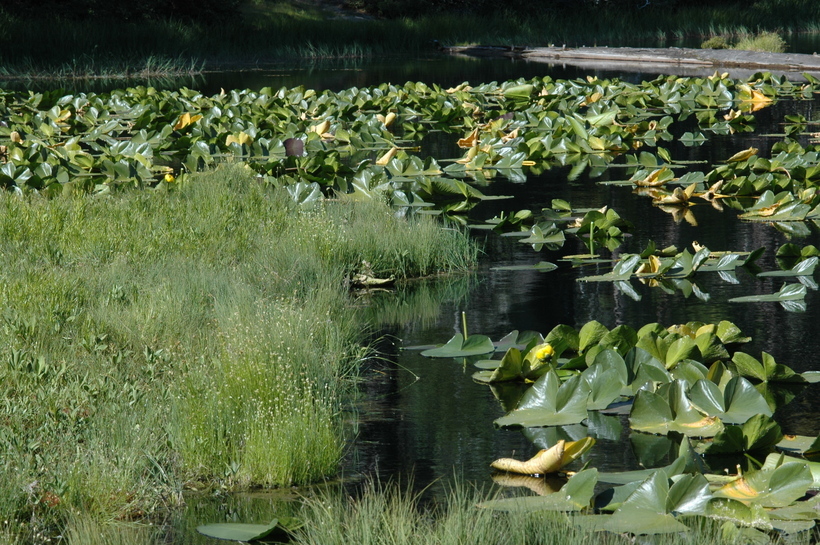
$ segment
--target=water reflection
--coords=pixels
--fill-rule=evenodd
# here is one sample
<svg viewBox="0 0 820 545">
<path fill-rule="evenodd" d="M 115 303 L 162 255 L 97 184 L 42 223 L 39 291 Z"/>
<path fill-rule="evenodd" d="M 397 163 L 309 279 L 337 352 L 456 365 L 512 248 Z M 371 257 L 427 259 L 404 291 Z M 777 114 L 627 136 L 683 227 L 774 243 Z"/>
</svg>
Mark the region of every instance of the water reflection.
<svg viewBox="0 0 820 545">
<path fill-rule="evenodd" d="M 513 239 L 482 231 L 474 233 L 485 249 L 476 287 L 454 299 L 444 299 L 436 318 L 425 313 L 424 323 L 391 321 L 386 330 L 397 339 L 384 350 L 398 365 L 384 364 L 373 373 L 380 396 L 362 412 L 356 462 L 348 467 L 350 472 L 373 471 L 385 476 L 414 471 L 417 486 L 431 485 L 435 494 L 454 473 L 485 486 L 493 482 L 488 464 L 497 457 L 527 458 L 559 438 L 572 439 L 588 434 L 598 437 L 598 444 L 581 460 L 607 472 L 668 465 L 677 455 L 679 439 L 630 432 L 626 416 L 595 415 L 583 426 L 522 431 L 496 430 L 491 422 L 515 404 L 515 387 L 490 388 L 473 382 L 470 375 L 476 370 L 469 361 L 428 359 L 402 347 L 444 342 L 460 329 L 460 312 L 466 312 L 470 330 L 498 339 L 514 329 L 547 332 L 560 323 L 578 327 L 593 319 L 611 328 L 624 323 L 636 328 L 653 321 L 668 325 L 695 320 L 704 322 L 733 321 L 754 341 L 742 349 L 759 358 L 762 350 L 798 371 L 820 370 L 820 294 L 809 289 L 806 313 L 788 312 L 776 303 L 729 304 L 730 297 L 778 291 L 784 280 L 758 277 L 740 268 L 734 278 L 704 272 L 693 280 L 709 300 L 673 293 L 632 281 L 633 298 L 611 282 L 579 283 L 578 277 L 607 272 L 608 266 L 576 268 L 559 260 L 562 255 L 587 252 L 582 243 L 571 238 L 560 252 L 537 252 Z M 565 199 L 577 207 L 611 207 L 637 227 L 617 253 L 640 251 L 651 239 L 660 247 L 674 245 L 683 250 L 695 240 L 713 250 L 750 251 L 762 247 L 768 250 L 758 263 L 765 271 L 778 268 L 773 252 L 785 242 L 820 245 L 817 226 L 808 225 L 808 237 L 793 240 L 771 225 L 739 221 L 735 210 L 718 211 L 707 204 L 692 207 L 699 226 L 675 221 L 645 198 L 635 197 L 629 188 L 595 183 L 624 177 L 623 171 L 613 167 L 596 179 L 585 173 L 568 183 L 569 167 L 560 167 L 530 178 L 523 184 L 494 179 L 482 192 L 515 196 L 512 200 L 484 202 L 469 213 L 479 223 L 503 211 L 548 206 L 553 198 Z M 782 102 L 757 113 L 756 133 L 716 137 L 702 147 L 686 147 L 678 141 L 663 144 L 677 160 L 701 161 L 690 168 L 705 171 L 742 149 L 755 146 L 767 153 L 773 143 L 782 138 L 780 122 L 785 114 L 801 114 L 815 120 L 817 102 Z M 813 435 L 820 433 L 820 385 L 771 393 L 789 402 L 774 414 L 786 433 Z M 494 266 L 532 264 L 546 259 L 561 265 L 553 272 L 495 270 Z M 447 137 L 425 142 L 430 154 L 447 157 L 457 154 Z M 712 461 L 718 470 L 725 461 Z M 684 125 L 675 130 L 692 130 Z"/>
</svg>

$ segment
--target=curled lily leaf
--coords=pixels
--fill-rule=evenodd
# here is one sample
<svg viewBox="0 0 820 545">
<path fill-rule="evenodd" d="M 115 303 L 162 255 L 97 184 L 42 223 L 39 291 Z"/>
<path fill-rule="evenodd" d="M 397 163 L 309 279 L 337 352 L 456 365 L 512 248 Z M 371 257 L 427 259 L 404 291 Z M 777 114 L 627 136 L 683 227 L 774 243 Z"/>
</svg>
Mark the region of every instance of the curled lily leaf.
<svg viewBox="0 0 820 545">
<path fill-rule="evenodd" d="M 492 468 L 512 473 L 517 473 L 525 475 L 543 475 L 557 472 L 563 467 L 578 458 L 595 444 L 595 438 L 587 437 L 578 441 L 570 441 L 560 440 L 549 449 L 542 449 L 533 457 L 526 461 L 521 461 L 510 458 L 503 458 L 496 460 L 491 464 Z"/>
<path fill-rule="evenodd" d="M 479 130 L 480 129 L 476 128 L 467 136 L 458 140 L 457 145 L 461 148 L 472 148 L 478 145 L 479 141 Z"/>
<path fill-rule="evenodd" d="M 376 160 L 375 164 L 380 166 L 384 166 L 388 164 L 395 156 L 398 150 L 398 148 L 394 146 L 380 157 Z"/>
<path fill-rule="evenodd" d="M 747 149 L 736 153 L 729 158 L 726 162 L 739 162 L 744 161 L 750 158 L 758 153 L 758 148 L 751 147 Z"/>
<path fill-rule="evenodd" d="M 672 179 L 664 175 L 670 172 L 669 167 L 663 167 L 653 171 L 647 176 L 644 179 L 635 181 L 636 186 L 649 187 L 656 187 L 664 185 Z"/>
<path fill-rule="evenodd" d="M 663 205 L 686 205 L 694 194 L 697 184 L 693 183 L 683 189 L 676 187 L 671 195 L 667 195 L 656 199 L 655 203 Z"/>
</svg>

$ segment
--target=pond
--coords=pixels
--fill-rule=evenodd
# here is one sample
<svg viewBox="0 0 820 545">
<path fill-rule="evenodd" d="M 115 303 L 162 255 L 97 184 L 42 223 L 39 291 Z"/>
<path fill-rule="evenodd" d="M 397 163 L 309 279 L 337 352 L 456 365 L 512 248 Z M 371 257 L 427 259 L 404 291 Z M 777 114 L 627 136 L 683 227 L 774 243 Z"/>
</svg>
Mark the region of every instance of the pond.
<svg viewBox="0 0 820 545">
<path fill-rule="evenodd" d="M 815 285 L 810 285 L 805 312 L 789 312 L 776 303 L 728 303 L 731 297 L 776 291 L 783 282 L 779 279 L 764 280 L 739 269 L 735 279 L 728 281 L 715 274 L 695 277 L 703 296 L 670 293 L 633 281 L 630 293 L 609 282 L 583 283 L 577 278 L 606 272 L 610 265 L 576 268 L 560 260 L 563 255 L 588 253 L 583 243 L 571 237 L 559 252 L 535 251 L 528 245 L 487 231 L 472 232 L 485 251 L 479 269 L 473 275 L 419 282 L 390 293 L 369 293 L 358 302 L 381 330 L 377 336 L 378 356 L 365 371 L 361 398 L 349 415 L 353 440 L 339 480 L 354 488 L 366 478 L 409 480 L 429 496 L 441 495 L 456 478 L 487 489 L 493 485 L 489 463 L 498 457 L 528 458 L 547 443 L 545 428 L 522 431 L 497 429 L 492 421 L 504 414 L 518 394 L 515 387 L 492 387 L 474 382 L 472 361 L 425 358 L 414 347 L 444 343 L 462 328 L 462 311 L 471 331 L 499 339 L 513 330 L 534 330 L 545 334 L 560 323 L 578 328 L 594 319 L 611 328 L 624 323 L 637 329 L 652 321 L 668 326 L 695 320 L 705 322 L 732 321 L 753 340 L 742 350 L 758 357 L 763 350 L 797 371 L 820 370 L 820 296 Z M 785 242 L 820 245 L 818 230 L 813 224 L 806 237 L 794 238 L 769 224 L 739 221 L 735 210 L 719 211 L 706 204 L 692 207 L 698 226 L 679 220 L 633 194 L 631 188 L 601 183 L 625 179 L 622 169 L 612 167 L 596 178 L 567 167 L 555 168 L 522 183 L 498 178 L 480 189 L 487 194 L 512 196 L 507 200 L 486 201 L 469 212 L 469 222 L 478 224 L 505 211 L 548 207 L 554 198 L 566 200 L 576 208 L 610 207 L 636 227 L 614 255 L 639 252 L 652 239 L 659 248 L 674 245 L 683 250 L 696 241 L 714 251 L 749 251 L 766 248 L 758 264 L 765 270 L 778 269 L 773 252 Z M 397 63 L 310 69 L 288 73 L 266 72 L 209 75 L 204 90 L 305 85 L 309 88 L 338 89 L 389 82 L 423 81 L 447 87 L 465 81 L 475 82 L 544 76 L 573 79 L 590 75 L 636 82 L 657 76 L 613 70 L 594 71 L 507 60 L 440 59 L 409 65 Z M 625 415 L 605 416 L 560 431 L 565 437 L 576 438 L 591 434 L 598 442 L 582 460 L 602 471 L 620 471 L 667 465 L 677 456 L 677 444 L 672 439 L 631 432 Z M 703 146 L 689 147 L 678 141 L 664 143 L 674 158 L 692 162 L 692 170 L 708 170 L 739 150 L 754 146 L 766 152 L 781 137 L 783 116 L 799 114 L 816 121 L 820 101 L 781 101 L 756 113 L 755 132 L 714 137 Z M 204 520 L 263 520 L 270 509 L 287 510 L 287 496 L 218 496 L 205 498 L 189 497 L 188 511 L 177 524 L 175 542 L 207 542 L 191 533 L 193 523 Z M 774 414 L 785 433 L 815 436 L 820 432 L 818 385 L 796 390 L 794 399 Z M 441 158 L 462 155 L 452 138 L 433 133 L 423 143 L 422 153 Z M 559 265 L 555 271 L 497 270 L 502 266 L 535 264 L 545 260 Z M 677 136 L 692 128 L 684 123 L 674 129 Z"/>
<path fill-rule="evenodd" d="M 805 312 L 789 312 L 776 303 L 729 303 L 730 297 L 777 291 L 783 280 L 757 278 L 740 269 L 734 279 L 704 274 L 695 278 L 701 294 L 670 293 L 633 281 L 629 291 L 609 282 L 583 283 L 579 277 L 607 272 L 609 264 L 578 268 L 559 260 L 565 255 L 587 253 L 587 247 L 571 236 L 560 251 L 534 251 L 529 245 L 486 231 L 473 231 L 484 252 L 479 269 L 474 275 L 413 283 L 393 293 L 371 293 L 358 302 L 378 327 L 379 356 L 365 370 L 361 397 L 348 414 L 353 439 L 339 481 L 353 486 L 374 475 L 382 480 L 412 478 L 414 485 L 434 496 L 443 492 L 455 477 L 488 489 L 492 484 L 489 462 L 500 457 L 528 458 L 545 444 L 547 429 L 520 431 L 496 429 L 492 421 L 505 414 L 520 392 L 514 387 L 489 387 L 473 381 L 473 361 L 425 358 L 413 347 L 443 343 L 462 328 L 462 312 L 471 331 L 499 339 L 513 330 L 534 330 L 545 334 L 561 323 L 577 328 L 595 319 L 610 329 L 623 323 L 637 329 L 650 321 L 670 325 L 691 321 L 716 322 L 729 319 L 754 340 L 743 351 L 758 357 L 763 350 L 797 371 L 820 370 L 820 303 L 816 286 L 810 283 Z M 764 223 L 738 221 L 736 210 L 719 211 L 705 203 L 691 208 L 698 226 L 679 220 L 633 194 L 631 188 L 601 183 L 626 179 L 623 168 L 609 168 L 596 178 L 567 165 L 521 181 L 497 179 L 480 188 L 487 195 L 511 195 L 510 199 L 483 202 L 469 212 L 469 223 L 481 223 L 504 211 L 547 208 L 554 199 L 563 199 L 579 209 L 609 207 L 636 226 L 613 256 L 641 251 L 651 239 L 659 248 L 674 245 L 683 250 L 696 241 L 714 251 L 749 251 L 766 248 L 758 264 L 765 270 L 778 269 L 773 252 L 785 242 L 820 245 L 820 237 L 814 224 L 799 239 Z M 593 76 L 636 82 L 657 76 L 613 70 L 587 70 L 510 60 L 436 59 L 406 63 L 315 67 L 303 70 L 208 74 L 203 82 L 191 82 L 208 94 L 220 89 L 303 86 L 318 89 L 341 89 L 389 82 L 422 81 L 448 87 L 463 82 L 499 81 L 540 76 L 571 79 Z M 631 432 L 625 416 L 598 416 L 583 425 L 568 426 L 559 432 L 573 438 L 589 433 L 599 440 L 583 461 L 606 472 L 663 466 L 676 457 L 677 445 L 670 439 Z M 712 137 L 705 145 L 690 147 L 678 140 L 663 143 L 674 159 L 691 162 L 692 170 L 708 170 L 738 151 L 754 146 L 766 153 L 781 137 L 784 115 L 801 115 L 815 121 L 820 100 L 808 101 L 781 101 L 756 113 L 755 132 Z M 205 497 L 189 494 L 187 511 L 173 524 L 167 543 L 206 543 L 193 529 L 199 522 L 219 520 L 266 520 L 273 504 L 280 514 L 292 498 L 286 493 L 232 496 L 219 493 Z M 794 399 L 774 414 L 785 433 L 815 436 L 820 432 L 818 385 L 796 391 Z M 421 152 L 439 158 L 461 156 L 453 137 L 434 132 L 424 140 Z M 535 264 L 542 260 L 559 264 L 555 271 L 502 270 L 497 267 Z M 675 123 L 676 138 L 693 126 Z"/>
<path fill-rule="evenodd" d="M 391 340 L 381 344 L 396 364 L 381 366 L 368 390 L 373 398 L 359 410 L 360 432 L 350 472 L 376 471 L 384 477 L 412 470 L 415 484 L 439 490 L 454 474 L 476 483 L 490 484 L 489 462 L 500 457 L 530 458 L 538 449 L 526 432 L 496 429 L 491 422 L 506 413 L 489 387 L 474 382 L 471 377 L 477 369 L 470 363 L 452 359 L 430 359 L 407 347 L 445 342 L 462 327 L 460 313 L 465 311 L 470 333 L 482 333 L 496 340 L 513 330 L 535 330 L 545 334 L 560 323 L 578 328 L 594 319 L 611 328 L 625 323 L 637 329 L 650 321 L 670 325 L 696 320 L 705 322 L 732 321 L 754 340 L 742 350 L 758 357 L 761 350 L 771 353 L 777 361 L 800 371 L 820 370 L 820 299 L 816 290 L 808 293 L 806 313 L 787 312 L 776 303 L 734 304 L 727 300 L 757 290 L 775 292 L 783 281 L 765 282 L 739 270 L 736 283 L 726 282 L 716 275 L 698 275 L 697 286 L 710 297 L 706 301 L 677 292 L 670 294 L 633 281 L 639 301 L 608 283 L 578 283 L 577 278 L 606 271 L 579 269 L 558 261 L 562 255 L 587 253 L 585 245 L 570 239 L 560 253 L 538 252 L 512 238 L 476 232 L 486 251 L 476 278 L 452 281 L 440 289 L 444 300 L 439 316 L 388 325 Z M 484 203 L 471 211 L 471 218 L 479 223 L 504 211 L 548 207 L 552 199 L 563 199 L 580 208 L 612 207 L 623 218 L 634 221 L 636 229 L 617 253 L 638 252 L 652 239 L 660 248 L 675 244 L 680 250 L 697 241 L 715 251 L 750 251 L 763 247 L 767 250 L 759 263 L 763 269 L 776 269 L 774 250 L 786 242 L 820 245 L 816 227 L 807 238 L 792 239 L 770 225 L 738 221 L 736 211 L 718 211 L 707 205 L 692 208 L 699 226 L 678 222 L 645 199 L 635 198 L 630 188 L 603 185 L 599 182 L 619 179 L 619 168 L 608 169 L 599 179 L 582 175 L 568 183 L 569 166 L 528 178 L 525 184 L 497 181 L 482 190 L 515 198 Z M 631 433 L 625 416 L 589 424 L 599 441 L 585 460 L 604 471 L 621 471 L 669 464 L 678 453 L 671 443 L 653 450 L 650 459 L 636 444 L 647 439 L 643 434 Z M 801 113 L 809 119 L 816 118 L 817 100 L 810 102 L 782 102 L 757 113 L 758 131 L 742 136 L 720 137 L 701 147 L 688 148 L 677 142 L 669 148 L 673 156 L 715 165 L 736 151 L 753 145 L 765 151 L 780 137 L 761 136 L 780 131 L 778 124 L 785 114 Z M 786 433 L 814 436 L 820 432 L 818 385 L 811 385 L 774 415 Z M 500 266 L 534 264 L 544 260 L 560 264 L 553 272 L 494 270 Z M 452 150 L 438 156 L 455 156 Z"/>
</svg>

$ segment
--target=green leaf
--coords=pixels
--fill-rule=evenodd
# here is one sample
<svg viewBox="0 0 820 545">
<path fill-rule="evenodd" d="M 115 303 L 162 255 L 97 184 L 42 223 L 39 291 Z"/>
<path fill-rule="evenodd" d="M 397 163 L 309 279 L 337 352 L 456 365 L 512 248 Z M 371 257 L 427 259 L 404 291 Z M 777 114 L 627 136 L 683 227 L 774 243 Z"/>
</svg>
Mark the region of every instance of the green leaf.
<svg viewBox="0 0 820 545">
<path fill-rule="evenodd" d="M 664 434 L 673 431 L 689 436 L 698 437 L 711 437 L 722 430 L 723 426 L 719 419 L 707 413 L 703 408 L 696 405 L 688 397 L 686 391 L 686 383 L 681 380 L 676 380 L 670 383 L 662 385 L 657 392 L 641 390 L 636 395 L 629 418 L 630 425 L 633 429 L 650 433 Z"/>
<path fill-rule="evenodd" d="M 536 381 L 523 395 L 517 407 L 506 416 L 496 419 L 493 423 L 498 427 L 515 427 L 558 426 L 583 422 L 587 415 L 587 399 L 589 395 L 589 384 L 578 374 L 562 384 L 555 371 L 551 370 Z"/>
<path fill-rule="evenodd" d="M 496 369 L 491 372 L 478 372 L 473 375 L 474 379 L 480 382 L 493 383 L 523 379 L 523 358 L 520 350 L 514 347 L 510 347 L 507 351 L 502 359 L 500 364 Z"/>
<path fill-rule="evenodd" d="M 742 352 L 738 352 L 733 355 L 731 365 L 735 373 L 741 376 L 751 378 L 761 382 L 791 382 L 796 383 L 805 382 L 804 378 L 785 365 L 777 364 L 772 356 L 766 352 L 762 352 L 762 362 L 757 360 L 750 355 Z"/>
<path fill-rule="evenodd" d="M 770 416 L 759 414 L 753 416 L 741 426 L 734 425 L 726 426 L 723 431 L 719 432 L 705 450 L 705 454 L 726 454 L 741 453 L 755 450 L 772 449 L 783 437 L 781 428 Z"/>
<path fill-rule="evenodd" d="M 579 352 L 583 352 L 590 347 L 599 343 L 609 331 L 604 325 L 594 320 L 593 320 L 583 325 L 579 333 Z"/>
<path fill-rule="evenodd" d="M 802 459 L 775 453 L 771 453 L 767 457 L 761 469 L 764 470 L 773 470 L 784 464 L 791 463 L 795 463 L 799 465 L 806 465 L 810 472 L 813 481 L 811 485 L 808 486 L 813 489 L 820 489 L 820 462 L 807 461 Z"/>
<path fill-rule="evenodd" d="M 749 502 L 764 507 L 786 507 L 804 495 L 813 483 L 813 478 L 807 463 L 793 462 L 787 462 L 775 468 L 769 467 L 747 473 L 735 480 L 723 486 L 714 492 L 714 496 L 718 498 L 727 498 L 745 502 Z"/>
<path fill-rule="evenodd" d="M 443 358 L 452 358 L 465 357 L 490 353 L 495 351 L 495 347 L 489 337 L 482 335 L 471 335 L 465 340 L 462 334 L 457 333 L 443 346 L 436 348 L 422 351 L 421 354 L 426 357 Z"/>
<path fill-rule="evenodd" d="M 812 256 L 796 264 L 795 266 L 788 270 L 761 272 L 757 276 L 763 277 L 767 276 L 772 277 L 812 276 L 820 258 L 816 256 Z"/>
<path fill-rule="evenodd" d="M 511 99 L 516 100 L 524 100 L 529 99 L 532 94 L 534 90 L 534 85 L 530 84 L 522 84 L 524 85 L 519 85 L 508 87 L 502 91 L 504 96 Z"/>
<path fill-rule="evenodd" d="M 753 416 L 759 414 L 771 416 L 772 412 L 765 399 L 754 387 L 749 381 L 742 377 L 734 377 L 728 381 L 722 393 L 716 384 L 709 380 L 700 380 L 693 385 L 690 391 L 691 401 L 701 410 L 711 416 L 716 416 L 727 422 L 736 423 L 744 423 Z"/>
<path fill-rule="evenodd" d="M 276 518 L 266 525 L 260 524 L 226 523 L 220 523 L 201 525 L 197 527 L 197 531 L 202 534 L 216 539 L 248 542 L 265 538 L 276 530 L 279 522 Z"/>
<path fill-rule="evenodd" d="M 807 291 L 804 285 L 798 283 L 796 284 L 787 284 L 782 287 L 780 291 L 769 295 L 761 295 L 737 297 L 729 299 L 729 302 L 773 302 L 796 301 L 800 301 L 804 299 Z"/>
</svg>

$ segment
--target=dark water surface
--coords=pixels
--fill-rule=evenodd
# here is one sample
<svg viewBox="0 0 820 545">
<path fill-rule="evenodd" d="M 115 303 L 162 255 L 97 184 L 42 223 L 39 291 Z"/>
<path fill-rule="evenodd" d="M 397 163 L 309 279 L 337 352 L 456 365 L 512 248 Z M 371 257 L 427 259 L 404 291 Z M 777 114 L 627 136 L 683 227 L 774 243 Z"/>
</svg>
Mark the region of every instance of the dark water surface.
<svg viewBox="0 0 820 545">
<path fill-rule="evenodd" d="M 560 323 L 579 327 L 593 319 L 611 328 L 624 323 L 636 329 L 653 321 L 667 326 L 692 321 L 711 323 L 730 319 L 754 340 L 741 349 L 760 359 L 760 351 L 770 352 L 778 361 L 799 371 L 820 370 L 820 295 L 815 286 L 808 289 L 806 313 L 788 312 L 776 303 L 733 304 L 728 299 L 743 295 L 773 293 L 781 287 L 785 279 L 759 278 L 740 268 L 734 284 L 715 274 L 698 274 L 693 281 L 709 296 L 708 301 L 677 292 L 673 294 L 632 281 L 638 300 L 618 290 L 611 282 L 583 283 L 577 277 L 607 272 L 610 267 L 576 269 L 558 260 L 564 255 L 589 252 L 584 245 L 571 237 L 559 252 L 537 252 L 513 239 L 479 231 L 474 234 L 486 250 L 475 278 L 451 280 L 442 288 L 440 313 L 433 317 L 423 303 L 436 299 L 435 286 L 416 288 L 425 292 L 415 300 L 409 295 L 402 316 L 389 295 L 374 301 L 376 320 L 381 314 L 391 337 L 380 345 L 393 364 L 377 364 L 365 389 L 369 399 L 358 408 L 358 438 L 346 469 L 352 476 L 375 473 L 383 477 L 412 473 L 415 484 L 440 492 L 455 475 L 482 486 L 492 484 L 489 463 L 499 457 L 527 458 L 561 438 L 597 437 L 598 443 L 582 460 L 606 472 L 664 466 L 677 456 L 677 445 L 668 439 L 630 432 L 626 417 L 597 417 L 587 426 L 520 431 L 496 430 L 491 422 L 511 408 L 520 394 L 513 385 L 492 389 L 471 380 L 476 368 L 463 360 L 426 358 L 406 347 L 443 343 L 461 329 L 461 311 L 466 313 L 470 333 L 486 334 L 496 341 L 512 330 L 535 330 L 545 334 Z M 544 208 L 555 198 L 567 200 L 576 208 L 599 208 L 605 204 L 636 225 L 631 237 L 614 254 L 639 252 L 652 239 L 660 248 L 675 244 L 680 251 L 697 241 L 715 251 L 750 251 L 763 247 L 767 251 L 758 263 L 765 270 L 779 269 L 773 254 L 785 242 L 820 245 L 817 225 L 810 225 L 808 237 L 790 238 L 771 225 L 738 221 L 736 210 L 717 211 L 707 204 L 692 207 L 699 226 L 679 223 L 645 199 L 633 195 L 630 188 L 603 185 L 598 182 L 625 178 L 623 169 L 612 168 L 596 179 L 584 174 L 569 182 L 569 167 L 561 167 L 519 183 L 497 180 L 480 189 L 488 194 L 513 195 L 513 199 L 483 203 L 469 214 L 477 224 L 503 211 Z M 757 130 L 751 134 L 716 137 L 703 147 L 687 148 L 677 142 L 664 143 L 675 159 L 705 162 L 691 168 L 706 171 L 736 152 L 755 145 L 766 157 L 772 144 L 783 137 L 765 135 L 779 132 L 783 115 L 798 113 L 815 120 L 820 101 L 806 102 L 783 101 L 757 113 Z M 820 433 L 820 384 L 796 390 L 796 397 L 774 415 L 786 433 L 813 435 Z M 560 264 L 554 272 L 493 270 L 496 266 L 534 264 L 544 260 Z M 438 157 L 458 156 L 449 136 L 433 154 Z M 422 318 L 403 320 L 414 307 Z M 675 134 L 692 129 L 677 127 Z"/>
</svg>

